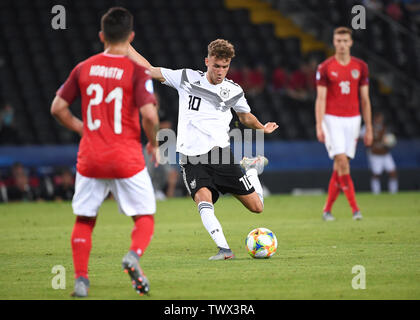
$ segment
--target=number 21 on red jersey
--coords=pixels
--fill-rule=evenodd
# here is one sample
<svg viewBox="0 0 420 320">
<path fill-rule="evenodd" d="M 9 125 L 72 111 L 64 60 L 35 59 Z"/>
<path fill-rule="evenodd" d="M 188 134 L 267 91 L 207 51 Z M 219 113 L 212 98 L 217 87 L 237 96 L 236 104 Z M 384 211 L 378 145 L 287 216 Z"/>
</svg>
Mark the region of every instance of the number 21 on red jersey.
<svg viewBox="0 0 420 320">
<path fill-rule="evenodd" d="M 92 115 L 92 107 L 101 104 L 103 99 L 104 90 L 100 84 L 91 83 L 87 88 L 86 92 L 88 96 L 92 96 L 95 91 L 95 98 L 90 99 L 87 109 L 87 125 L 89 130 L 93 131 L 99 129 L 101 125 L 101 120 L 97 119 L 93 120 Z M 122 134 L 122 118 L 121 113 L 122 107 L 123 91 L 121 87 L 116 87 L 110 92 L 105 99 L 105 103 L 111 103 L 114 99 L 114 134 Z"/>
</svg>

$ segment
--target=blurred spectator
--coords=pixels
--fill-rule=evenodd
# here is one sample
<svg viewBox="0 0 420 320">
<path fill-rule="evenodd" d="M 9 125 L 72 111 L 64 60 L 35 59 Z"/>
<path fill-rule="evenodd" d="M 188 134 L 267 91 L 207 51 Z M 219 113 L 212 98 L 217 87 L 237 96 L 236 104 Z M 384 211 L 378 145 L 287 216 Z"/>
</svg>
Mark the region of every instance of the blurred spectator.
<svg viewBox="0 0 420 320">
<path fill-rule="evenodd" d="M 409 16 L 410 20 L 416 23 L 420 23 L 420 0 L 401 0 L 401 2 L 405 11 L 406 11 L 408 16 Z"/>
<path fill-rule="evenodd" d="M 314 100 L 316 93 L 316 83 L 315 76 L 318 63 L 315 58 L 312 58 L 307 61 L 306 60 L 301 63 L 298 69 L 291 72 L 287 80 L 286 85 L 286 92 L 288 96 L 296 100 L 302 101 L 309 100 Z"/>
<path fill-rule="evenodd" d="M 12 171 L 7 188 L 7 195 L 8 201 L 31 201 L 40 200 L 40 196 L 39 191 L 36 185 L 31 185 L 29 177 L 23 165 L 19 163 L 15 163 L 12 167 Z"/>
<path fill-rule="evenodd" d="M 163 164 L 159 164 L 159 166 L 155 167 L 146 151 L 146 147 L 144 147 L 143 152 L 147 168 L 148 171 L 151 177 L 152 183 L 155 190 L 155 195 L 157 200 L 163 200 L 176 196 L 176 188 L 178 181 L 179 173 L 178 175 L 179 168 L 178 164 L 174 163 L 174 164 L 167 163 Z M 167 113 L 165 109 L 160 106 L 160 101 L 159 96 L 155 94 L 158 101 L 157 105 L 160 122 L 160 129 L 172 129 L 173 127 L 172 122 Z M 173 146 L 172 150 L 176 150 L 175 146 Z"/>
<path fill-rule="evenodd" d="M 286 90 L 288 95 L 292 98 L 296 100 L 306 100 L 308 96 L 307 85 L 307 77 L 305 73 L 306 66 L 305 63 L 301 63 L 300 67 L 299 69 L 292 72 L 287 83 Z"/>
<path fill-rule="evenodd" d="M 385 10 L 387 14 L 388 15 L 393 19 L 396 21 L 401 21 L 401 20 L 403 16 L 403 12 L 401 6 L 402 5 L 398 2 L 391 2 L 386 6 Z"/>
<path fill-rule="evenodd" d="M 53 180 L 49 175 L 43 174 L 40 178 L 39 188 L 41 197 L 44 200 L 48 200 L 48 201 L 56 199 L 55 198 L 55 188 Z"/>
<path fill-rule="evenodd" d="M 64 168 L 63 170 L 62 168 L 60 175 L 55 178 L 54 199 L 60 201 L 65 201 L 72 200 L 74 193 L 75 189 L 74 188 L 74 183 L 75 183 L 73 174 L 70 169 L 66 168 Z"/>
<path fill-rule="evenodd" d="M 304 63 L 303 70 L 302 70 L 305 75 L 306 79 L 306 88 L 311 99 L 315 99 L 316 91 L 316 72 L 318 64 L 318 62 L 316 59 L 312 58 L 305 65 Z"/>
<path fill-rule="evenodd" d="M 272 74 L 272 80 L 271 78 L 272 84 L 272 88 L 274 91 L 281 92 L 285 90 L 286 88 L 288 76 L 286 71 L 283 67 L 279 66 L 274 69 L 274 70 Z"/>
<path fill-rule="evenodd" d="M 245 78 L 244 79 L 244 74 L 242 70 L 234 65 L 231 65 L 228 72 L 227 79 L 231 80 L 236 83 L 242 87 L 243 87 Z"/>
<path fill-rule="evenodd" d="M 383 8 L 384 7 L 382 1 L 380 0 L 364 0 L 363 3 L 364 6 L 370 9 L 378 11 L 381 11 Z"/>
<path fill-rule="evenodd" d="M 0 111 L 0 144 L 16 144 L 20 143 L 17 129 L 15 128 L 14 113 L 14 109 L 10 104 L 6 103 Z"/>
<path fill-rule="evenodd" d="M 263 65 L 259 64 L 257 67 L 252 69 L 248 67 L 245 67 L 244 72 L 245 77 L 243 90 L 247 93 L 251 95 L 257 95 L 264 91 L 266 83 L 265 74 L 265 69 Z"/>
<path fill-rule="evenodd" d="M 367 153 L 369 165 L 371 172 L 371 190 L 373 194 L 379 194 L 381 191 L 381 183 L 380 178 L 383 172 L 386 171 L 388 175 L 388 190 L 390 193 L 394 193 L 398 192 L 398 179 L 395 162 L 390 152 L 390 150 L 396 142 L 389 143 L 386 139 L 386 135 L 389 134 L 385 122 L 384 115 L 377 111 L 373 116 L 372 126 L 373 125 L 373 144 L 368 148 Z M 365 127 L 363 127 L 359 136 L 363 137 L 365 132 Z"/>
<path fill-rule="evenodd" d="M 7 194 L 7 190 L 5 182 L 3 181 L 3 177 L 1 174 L 0 179 L 0 203 L 3 202 L 7 202 L 8 200 Z"/>
</svg>

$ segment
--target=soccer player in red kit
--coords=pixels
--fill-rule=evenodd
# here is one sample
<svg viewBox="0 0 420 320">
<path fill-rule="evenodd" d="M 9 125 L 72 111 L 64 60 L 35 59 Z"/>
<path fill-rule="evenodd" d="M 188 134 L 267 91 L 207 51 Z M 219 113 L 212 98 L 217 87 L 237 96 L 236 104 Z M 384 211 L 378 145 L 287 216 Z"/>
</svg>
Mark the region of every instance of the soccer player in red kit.
<svg viewBox="0 0 420 320">
<path fill-rule="evenodd" d="M 361 125 L 361 120 L 359 104 L 360 100 L 362 114 L 366 129 L 364 140 L 365 146 L 370 146 L 373 139 L 371 116 L 371 107 L 369 93 L 368 66 L 364 61 L 351 56 L 350 49 L 353 43 L 351 29 L 344 27 L 339 27 L 334 30 L 333 41 L 335 49 L 335 55 L 329 58 L 319 65 L 316 75 L 317 89 L 317 95 L 315 108 L 316 118 L 316 131 L 318 140 L 325 144 L 330 158 L 334 160 L 333 171 L 329 184 L 327 200 L 323 212 L 323 219 L 327 221 L 335 220 L 330 211 L 341 190 L 344 192 L 351 207 L 353 215 L 353 219 L 358 220 L 362 218 L 361 213 L 356 201 L 354 185 L 350 173 L 350 159 L 354 158 Z"/>
<path fill-rule="evenodd" d="M 80 134 L 81 138 L 77 160 L 77 171 L 74 196 L 72 202 L 73 212 L 77 217 L 71 237 L 71 241 L 75 274 L 75 285 L 73 296 L 82 297 L 87 296 L 89 287 L 88 272 L 88 262 L 92 244 L 91 238 L 99 207 L 110 191 L 118 203 L 120 213 L 133 217 L 134 225 L 131 235 L 131 245 L 129 251 L 122 260 L 123 269 L 130 275 L 135 290 L 141 294 L 149 292 L 149 284 L 140 267 L 139 260 L 149 243 L 154 232 L 154 216 L 156 205 L 152 183 L 145 166 L 140 139 L 140 112 L 142 117 L 142 126 L 148 139 L 147 150 L 155 161 L 157 148 L 156 137 L 159 121 L 156 109 L 156 100 L 149 71 L 133 62 L 127 57 L 129 44 L 134 38 L 132 15 L 124 8 L 115 7 L 110 9 L 101 19 L 101 29 L 99 36 L 105 47 L 104 52 L 93 56 L 78 64 L 58 91 L 51 107 L 51 113 L 62 125 Z M 81 95 L 82 115 L 83 121 L 73 116 L 68 107 Z"/>
</svg>

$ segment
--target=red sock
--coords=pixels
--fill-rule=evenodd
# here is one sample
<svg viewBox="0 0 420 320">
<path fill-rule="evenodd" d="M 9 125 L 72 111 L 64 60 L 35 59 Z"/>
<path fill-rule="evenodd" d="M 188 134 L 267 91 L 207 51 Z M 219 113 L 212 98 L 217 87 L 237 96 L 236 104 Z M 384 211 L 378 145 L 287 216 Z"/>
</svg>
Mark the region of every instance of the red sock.
<svg viewBox="0 0 420 320">
<path fill-rule="evenodd" d="M 139 257 L 144 253 L 152 238 L 154 230 L 154 215 L 139 215 L 135 220 L 135 224 L 131 234 L 131 238 L 132 240 L 130 250 L 134 251 Z"/>
<path fill-rule="evenodd" d="M 96 222 L 96 219 L 88 219 L 79 216 L 76 220 L 71 237 L 71 241 L 73 256 L 73 261 L 75 274 L 75 278 L 82 276 L 88 279 L 88 264 L 90 252 L 92 244 L 91 238 L 92 232 Z"/>
<path fill-rule="evenodd" d="M 341 187 L 346 196 L 351 207 L 353 212 L 353 213 L 360 210 L 359 209 L 356 202 L 354 185 L 350 175 L 348 174 L 344 174 L 346 175 L 340 176 L 338 177 L 340 182 Z"/>
<path fill-rule="evenodd" d="M 335 201 L 340 193 L 340 186 L 338 176 L 338 174 L 336 170 L 334 170 L 331 177 L 329 184 L 328 191 L 328 195 L 327 200 L 325 206 L 323 210 L 325 212 L 331 212 L 332 207 Z"/>
</svg>

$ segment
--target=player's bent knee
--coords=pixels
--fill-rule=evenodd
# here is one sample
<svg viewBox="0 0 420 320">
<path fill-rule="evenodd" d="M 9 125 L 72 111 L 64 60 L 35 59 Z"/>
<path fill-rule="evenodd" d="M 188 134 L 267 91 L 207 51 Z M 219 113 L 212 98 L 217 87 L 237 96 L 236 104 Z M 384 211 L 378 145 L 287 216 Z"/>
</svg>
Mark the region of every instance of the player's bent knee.
<svg viewBox="0 0 420 320">
<path fill-rule="evenodd" d="M 212 193 L 208 188 L 204 187 L 202 188 L 200 188 L 196 193 L 194 197 L 194 201 L 198 204 L 200 202 L 204 201 L 208 202 L 212 202 Z"/>
<path fill-rule="evenodd" d="M 259 214 L 263 212 L 263 207 L 261 206 L 262 207 L 257 207 L 253 210 L 251 211 L 254 213 L 255 213 Z"/>
<path fill-rule="evenodd" d="M 258 201 L 254 201 L 250 207 L 249 209 L 254 213 L 262 213 L 264 208 L 264 206 L 258 198 Z"/>
<path fill-rule="evenodd" d="M 255 192 L 247 195 L 235 195 L 248 210 L 254 213 L 260 213 L 263 211 L 264 207 L 263 203 L 257 194 Z"/>
<path fill-rule="evenodd" d="M 335 156 L 335 163 L 337 168 L 339 172 L 346 172 L 348 171 L 350 167 L 349 165 L 349 161 L 346 155 L 342 154 Z"/>
<path fill-rule="evenodd" d="M 76 217 L 76 221 L 79 222 L 84 222 L 88 223 L 90 222 L 94 222 L 96 221 L 96 217 L 87 216 L 79 215 Z"/>
</svg>

